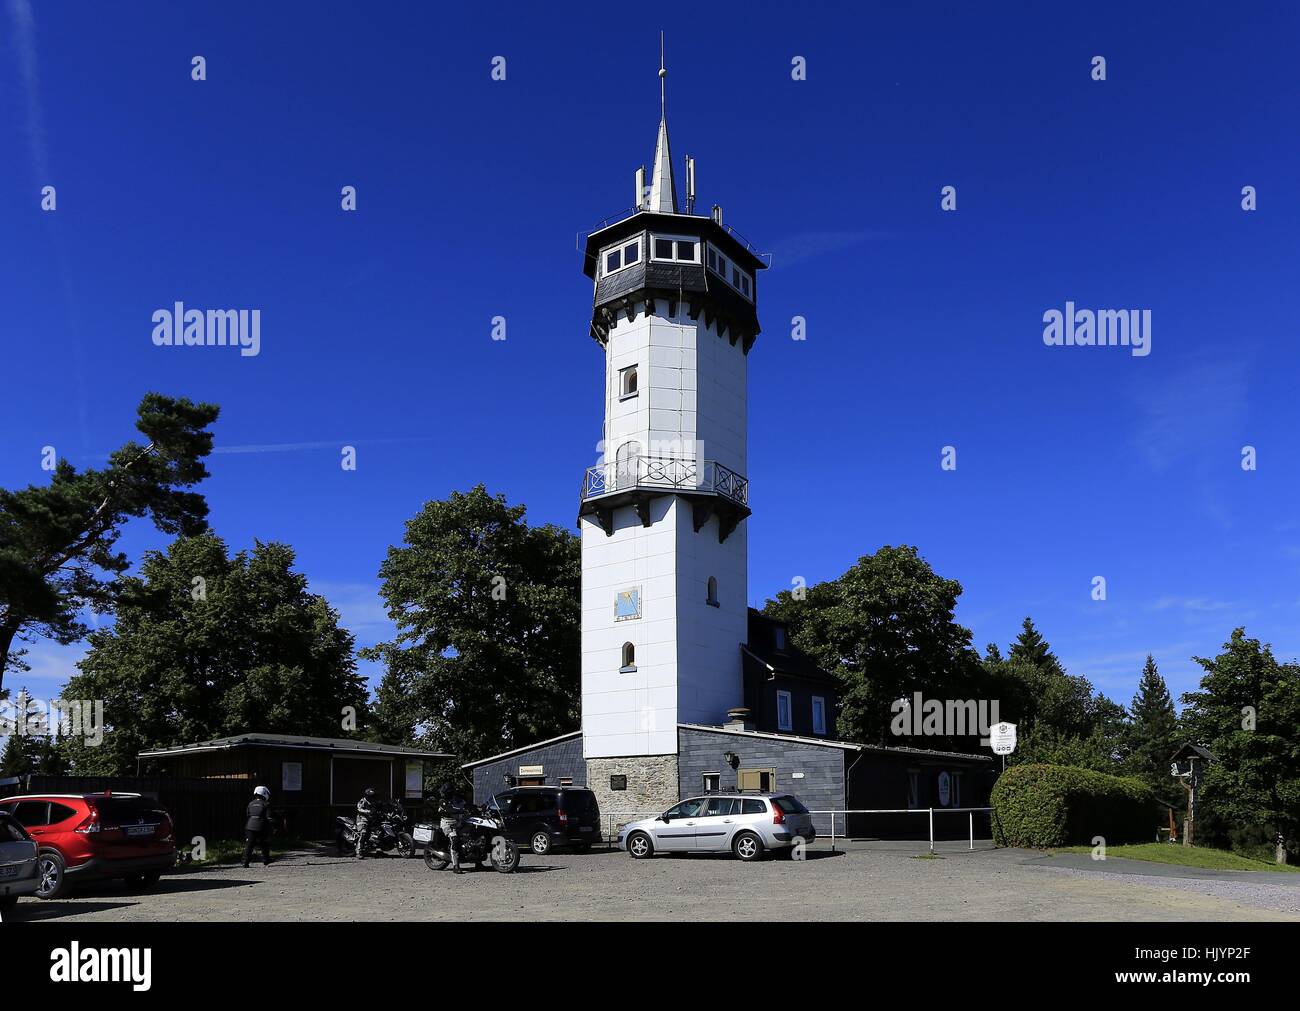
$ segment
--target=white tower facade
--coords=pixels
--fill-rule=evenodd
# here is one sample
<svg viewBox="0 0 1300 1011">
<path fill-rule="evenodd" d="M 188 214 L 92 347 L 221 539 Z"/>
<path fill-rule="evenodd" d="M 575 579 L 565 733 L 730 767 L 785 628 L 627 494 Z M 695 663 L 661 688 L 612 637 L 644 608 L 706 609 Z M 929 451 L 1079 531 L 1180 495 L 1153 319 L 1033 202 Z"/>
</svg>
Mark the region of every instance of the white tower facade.
<svg viewBox="0 0 1300 1011">
<path fill-rule="evenodd" d="M 747 357 L 759 330 L 755 305 L 757 272 L 766 266 L 734 231 L 723 226 L 719 207 L 706 217 L 678 211 L 665 116 L 661 115 L 652 180 L 643 188 L 644 171 L 637 172 L 637 203 L 627 214 L 589 234 L 584 268 L 595 287 L 591 332 L 605 354 L 603 454 L 584 476 L 580 515 L 582 546 L 582 719 L 589 780 L 601 795 L 605 770 L 616 780 L 652 778 L 674 776 L 678 723 L 720 724 L 744 700 L 740 646 L 747 638 L 747 557 L 745 519 L 750 513 L 747 474 Z M 687 207 L 694 208 L 694 165 L 687 159 Z M 649 797 L 627 797 L 625 803 L 657 801 L 656 786 L 642 784 Z"/>
</svg>

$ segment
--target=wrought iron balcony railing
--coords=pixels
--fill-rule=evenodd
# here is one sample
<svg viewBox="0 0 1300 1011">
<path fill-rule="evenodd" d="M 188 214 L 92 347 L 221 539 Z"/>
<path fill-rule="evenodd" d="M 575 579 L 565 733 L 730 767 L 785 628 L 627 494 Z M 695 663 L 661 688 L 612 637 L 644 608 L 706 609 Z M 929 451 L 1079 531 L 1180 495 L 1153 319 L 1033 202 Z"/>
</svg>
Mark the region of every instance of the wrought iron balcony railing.
<svg viewBox="0 0 1300 1011">
<path fill-rule="evenodd" d="M 720 463 L 670 457 L 637 456 L 623 461 L 605 463 L 586 469 L 582 488 L 582 500 L 587 500 L 618 492 L 639 489 L 663 489 L 715 493 L 747 507 L 748 503 L 748 480 Z"/>
</svg>

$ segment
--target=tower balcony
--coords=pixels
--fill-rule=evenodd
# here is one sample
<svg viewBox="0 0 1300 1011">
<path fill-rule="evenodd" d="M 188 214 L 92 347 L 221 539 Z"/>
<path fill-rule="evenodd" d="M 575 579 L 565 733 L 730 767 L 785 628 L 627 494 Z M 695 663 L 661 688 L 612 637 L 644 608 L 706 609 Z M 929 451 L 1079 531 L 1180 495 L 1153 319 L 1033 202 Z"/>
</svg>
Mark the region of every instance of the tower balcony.
<svg viewBox="0 0 1300 1011">
<path fill-rule="evenodd" d="M 643 526 L 650 526 L 649 501 L 664 494 L 676 494 L 689 499 L 692 505 L 694 527 L 697 533 L 713 514 L 719 516 L 719 541 L 723 541 L 751 511 L 748 506 L 749 484 L 746 478 L 717 461 L 651 456 L 637 456 L 615 462 L 609 462 L 586 469 L 582 485 L 580 516 L 595 516 L 608 535 L 613 533 L 613 509 L 629 505 L 635 507 Z"/>
</svg>

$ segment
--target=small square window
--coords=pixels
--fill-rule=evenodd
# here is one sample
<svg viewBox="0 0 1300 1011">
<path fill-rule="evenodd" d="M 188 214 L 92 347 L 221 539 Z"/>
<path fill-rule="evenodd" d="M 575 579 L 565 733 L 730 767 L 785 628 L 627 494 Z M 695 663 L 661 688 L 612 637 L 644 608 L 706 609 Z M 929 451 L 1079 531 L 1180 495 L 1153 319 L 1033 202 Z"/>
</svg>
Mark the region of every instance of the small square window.
<svg viewBox="0 0 1300 1011">
<path fill-rule="evenodd" d="M 703 788 L 705 793 L 714 792 L 720 791 L 720 773 L 707 773 L 703 775 Z"/>
<path fill-rule="evenodd" d="M 607 275 L 621 268 L 621 254 L 620 250 L 614 250 L 607 254 L 605 271 Z"/>
<path fill-rule="evenodd" d="M 625 791 L 627 788 L 627 775 L 610 775 L 610 791 Z"/>
<path fill-rule="evenodd" d="M 695 241 L 681 240 L 676 241 L 676 258 L 681 261 L 696 262 L 696 245 Z"/>
<path fill-rule="evenodd" d="M 624 247 L 622 252 L 624 265 L 630 265 L 639 261 L 640 255 L 640 251 L 639 242 L 634 242 Z"/>
<path fill-rule="evenodd" d="M 656 258 L 672 260 L 673 256 L 673 241 L 669 239 L 654 238 L 654 254 Z"/>
</svg>

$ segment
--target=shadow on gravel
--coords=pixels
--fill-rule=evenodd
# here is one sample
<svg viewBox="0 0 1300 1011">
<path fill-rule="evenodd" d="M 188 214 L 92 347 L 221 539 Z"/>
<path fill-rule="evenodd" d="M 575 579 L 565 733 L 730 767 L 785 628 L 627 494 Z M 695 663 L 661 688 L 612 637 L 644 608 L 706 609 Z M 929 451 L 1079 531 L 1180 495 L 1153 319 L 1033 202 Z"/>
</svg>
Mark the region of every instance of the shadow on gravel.
<svg viewBox="0 0 1300 1011">
<path fill-rule="evenodd" d="M 44 901 L 32 899 L 21 901 L 11 913 L 6 914 L 6 922 L 34 922 L 55 920 L 68 916 L 110 911 L 129 907 L 138 903 L 128 901 L 116 902 L 100 902 L 84 901 L 73 899 Z"/>
</svg>

